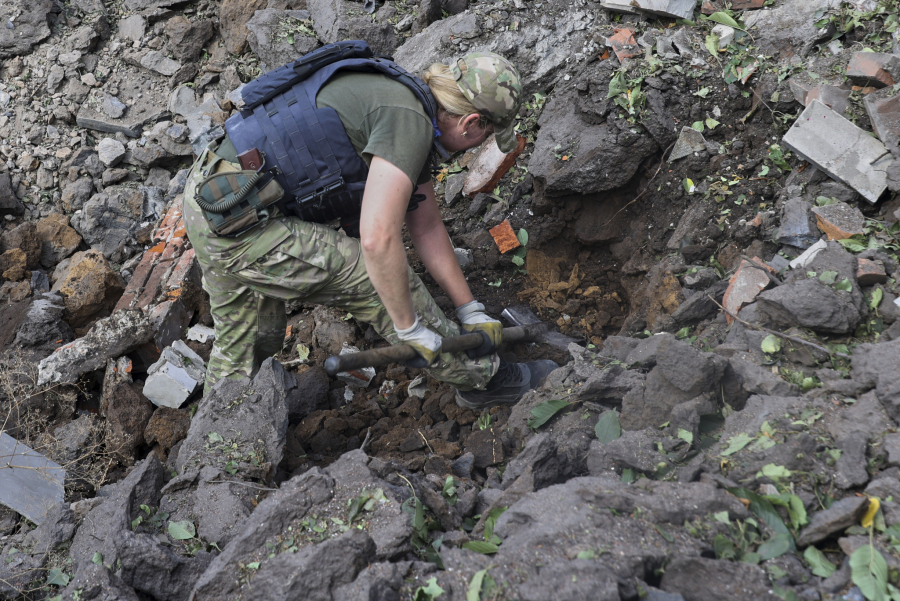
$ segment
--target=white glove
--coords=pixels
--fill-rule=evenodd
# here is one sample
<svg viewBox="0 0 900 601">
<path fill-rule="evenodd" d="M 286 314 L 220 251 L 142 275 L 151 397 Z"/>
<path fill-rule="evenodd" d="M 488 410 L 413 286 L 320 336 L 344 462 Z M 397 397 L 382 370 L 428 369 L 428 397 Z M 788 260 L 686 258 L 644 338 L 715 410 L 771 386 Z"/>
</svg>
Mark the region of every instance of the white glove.
<svg viewBox="0 0 900 601">
<path fill-rule="evenodd" d="M 442 338 L 419 321 L 418 316 L 416 316 L 414 324 L 408 328 L 404 329 L 400 329 L 394 326 L 397 335 L 403 343 L 409 344 L 419 353 L 419 357 L 403 362 L 407 367 L 422 368 L 430 366 L 437 358 L 441 349 Z"/>
<path fill-rule="evenodd" d="M 467 355 L 471 358 L 476 358 L 494 353 L 502 342 L 502 324 L 484 313 L 484 305 L 474 300 L 457 308 L 456 313 L 462 324 L 463 329 L 468 332 L 481 332 L 487 337 L 487 341 L 481 347 L 467 351 Z"/>
</svg>

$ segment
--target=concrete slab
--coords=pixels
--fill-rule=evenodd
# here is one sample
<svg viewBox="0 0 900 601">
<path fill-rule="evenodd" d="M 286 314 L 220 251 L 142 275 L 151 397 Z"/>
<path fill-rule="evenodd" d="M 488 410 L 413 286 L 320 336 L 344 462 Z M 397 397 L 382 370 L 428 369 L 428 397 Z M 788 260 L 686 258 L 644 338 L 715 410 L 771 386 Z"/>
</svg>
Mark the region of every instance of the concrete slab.
<svg viewBox="0 0 900 601">
<path fill-rule="evenodd" d="M 790 149 L 832 177 L 853 188 L 870 202 L 875 203 L 887 187 L 886 169 L 894 160 L 883 144 L 818 100 L 813 100 L 783 138 L 783 143 Z"/>
<path fill-rule="evenodd" d="M 39 526 L 44 520 L 47 513 L 56 505 L 64 501 L 64 488 L 65 472 L 64 468 L 5 433 L 0 432 L 0 503 L 12 509 Z"/>
<path fill-rule="evenodd" d="M 887 90 L 885 90 L 864 96 L 864 104 L 874 131 L 883 142 L 900 138 L 900 94 L 892 94 Z"/>
<path fill-rule="evenodd" d="M 681 131 L 680 135 L 673 148 L 668 159 L 671 162 L 689 156 L 695 152 L 700 152 L 706 150 L 706 141 L 704 137 L 701 133 L 689 126 L 684 126 Z"/>
<path fill-rule="evenodd" d="M 204 360 L 180 340 L 176 340 L 171 346 L 164 349 L 158 361 L 150 366 L 143 390 L 143 394 L 155 405 L 178 408 L 201 386 L 205 380 L 206 367 Z"/>
<path fill-rule="evenodd" d="M 693 11 L 696 4 L 696 0 L 633 0 L 632 5 L 637 7 L 644 11 L 657 15 L 673 18 L 691 19 L 693 15 Z"/>
</svg>

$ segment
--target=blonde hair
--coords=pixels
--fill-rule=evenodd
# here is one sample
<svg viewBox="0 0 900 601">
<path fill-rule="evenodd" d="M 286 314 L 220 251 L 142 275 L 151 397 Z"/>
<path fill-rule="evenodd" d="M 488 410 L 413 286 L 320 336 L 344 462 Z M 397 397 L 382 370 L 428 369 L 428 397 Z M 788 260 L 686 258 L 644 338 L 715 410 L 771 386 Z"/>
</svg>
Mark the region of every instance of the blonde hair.
<svg viewBox="0 0 900 601">
<path fill-rule="evenodd" d="M 483 129 L 491 122 L 488 118 L 480 114 L 478 110 L 459 88 L 448 66 L 435 62 L 423 75 L 423 81 L 428 85 L 438 104 L 440 109 L 453 116 L 463 118 L 472 114 L 478 114 L 480 118 L 479 124 Z"/>
</svg>

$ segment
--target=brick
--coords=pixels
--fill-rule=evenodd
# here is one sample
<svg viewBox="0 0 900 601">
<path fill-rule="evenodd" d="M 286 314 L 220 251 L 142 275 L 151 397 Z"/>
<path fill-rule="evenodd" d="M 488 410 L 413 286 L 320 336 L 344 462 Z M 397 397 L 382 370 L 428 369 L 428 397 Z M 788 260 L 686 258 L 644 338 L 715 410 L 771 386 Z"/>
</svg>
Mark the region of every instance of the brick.
<svg viewBox="0 0 900 601">
<path fill-rule="evenodd" d="M 169 274 L 184 250 L 184 238 L 172 238 L 163 251 L 138 296 L 136 306 L 144 310 L 156 302 L 159 296 L 165 292 L 164 284 L 168 282 Z"/>
<path fill-rule="evenodd" d="M 823 83 L 815 83 L 806 73 L 794 77 L 789 80 L 789 86 L 796 100 L 806 107 L 813 100 L 819 100 L 837 113 L 844 114 L 849 106 L 849 99 L 850 91 L 831 85 Z"/>
<path fill-rule="evenodd" d="M 519 247 L 521 245 L 508 220 L 508 219 L 496 226 L 489 231 L 502 254 Z"/>
<path fill-rule="evenodd" d="M 642 51 L 635 39 L 632 30 L 626 29 L 615 29 L 615 34 L 609 38 L 608 43 L 610 45 L 620 61 L 641 55 Z"/>
<path fill-rule="evenodd" d="M 515 163 L 516 159 L 524 149 L 526 140 L 521 136 L 517 136 L 517 146 L 512 152 L 504 154 L 498 147 L 492 135 L 485 143 L 473 162 L 469 166 L 463 191 L 466 196 L 473 197 L 479 193 L 488 193 L 492 192 L 501 179 Z"/>
<path fill-rule="evenodd" d="M 182 254 L 168 278 L 164 290 L 168 298 L 180 298 L 189 312 L 195 312 L 200 310 L 203 300 L 203 296 L 200 267 L 196 259 L 194 249 L 189 249 Z"/>
<path fill-rule="evenodd" d="M 829 240 L 840 240 L 849 238 L 855 235 L 864 233 L 865 218 L 859 210 L 842 202 L 820 207 L 815 207 L 811 210 L 816 215 L 818 228 L 828 236 Z"/>
<path fill-rule="evenodd" d="M 771 281 L 763 270 L 772 270 L 759 259 L 754 257 L 755 266 L 746 260 L 742 260 L 737 270 L 730 280 L 723 299 L 723 306 L 736 315 L 744 305 L 751 303 L 756 299 L 757 295 L 769 286 Z M 726 314 L 727 323 L 731 323 L 733 319 Z"/>
<path fill-rule="evenodd" d="M 813 100 L 783 138 L 784 145 L 832 177 L 853 188 L 870 202 L 875 204 L 887 187 L 886 171 L 893 159 L 882 143 L 819 101 Z"/>
<path fill-rule="evenodd" d="M 716 12 L 723 10 L 723 6 L 721 2 L 719 2 L 712 0 L 704 0 L 701 6 L 701 10 L 702 14 L 707 15 L 711 15 Z"/>
<path fill-rule="evenodd" d="M 874 131 L 883 142 L 900 138 L 900 94 L 889 95 L 880 92 L 865 97 L 864 104 Z"/>
<path fill-rule="evenodd" d="M 880 261 L 858 258 L 857 279 L 859 286 L 863 287 L 886 283 L 887 279 L 887 275 L 882 262 Z"/>
<path fill-rule="evenodd" d="M 115 310 L 132 308 L 132 303 L 137 299 L 150 275 L 155 264 L 161 254 L 162 249 L 156 250 L 155 247 L 146 252 L 135 270 L 123 294 L 115 307 Z"/>
<path fill-rule="evenodd" d="M 885 53 L 863 52 L 856 52 L 852 57 L 847 68 L 846 75 L 857 85 L 881 88 L 894 85 L 896 82 L 889 72 L 892 67 L 889 63 L 900 61 L 900 57 Z"/>
<path fill-rule="evenodd" d="M 175 199 L 158 227 L 154 232 L 152 238 L 155 241 L 167 242 L 173 237 L 172 235 L 176 229 L 183 227 L 183 221 L 182 217 L 183 209 L 183 203 L 182 196 L 178 195 Z"/>
</svg>

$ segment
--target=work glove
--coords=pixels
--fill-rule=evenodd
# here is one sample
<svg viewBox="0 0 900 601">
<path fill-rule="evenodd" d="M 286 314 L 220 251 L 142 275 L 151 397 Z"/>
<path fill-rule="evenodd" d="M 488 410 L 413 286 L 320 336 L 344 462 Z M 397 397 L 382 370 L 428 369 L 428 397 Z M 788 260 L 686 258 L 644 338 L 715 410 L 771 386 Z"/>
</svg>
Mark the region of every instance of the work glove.
<svg viewBox="0 0 900 601">
<path fill-rule="evenodd" d="M 474 300 L 457 308 L 456 313 L 462 324 L 462 328 L 468 332 L 479 332 L 485 340 L 480 347 L 466 351 L 467 356 L 472 359 L 492 354 L 496 352 L 502 342 L 502 324 L 484 313 L 484 305 Z"/>
<path fill-rule="evenodd" d="M 403 362 L 404 366 L 415 368 L 424 368 L 429 366 L 435 361 L 439 354 L 442 340 L 439 335 L 422 324 L 417 315 L 414 324 L 406 329 L 400 329 L 394 326 L 397 335 L 403 343 L 410 344 L 419 354 L 419 356 Z"/>
</svg>

